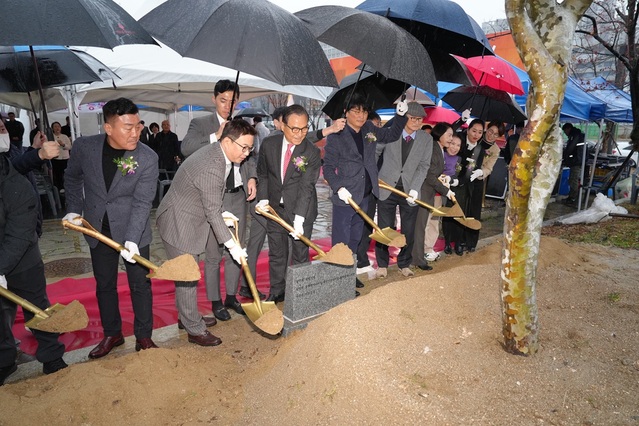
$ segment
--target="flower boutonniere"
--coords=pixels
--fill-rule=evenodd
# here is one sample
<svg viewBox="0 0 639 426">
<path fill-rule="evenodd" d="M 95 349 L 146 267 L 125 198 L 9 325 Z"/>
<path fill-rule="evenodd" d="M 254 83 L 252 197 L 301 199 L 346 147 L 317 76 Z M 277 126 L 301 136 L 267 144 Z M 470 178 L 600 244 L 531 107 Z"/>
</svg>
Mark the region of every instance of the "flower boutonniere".
<svg viewBox="0 0 639 426">
<path fill-rule="evenodd" d="M 306 156 L 299 156 L 294 158 L 293 157 L 292 161 L 295 167 L 298 171 L 304 172 L 306 171 L 306 167 L 308 164 L 308 160 Z"/>
<path fill-rule="evenodd" d="M 366 140 L 369 144 L 377 141 L 377 138 L 374 132 L 370 132 L 366 134 L 365 137 Z"/>
<path fill-rule="evenodd" d="M 136 170 L 138 166 L 138 161 L 134 160 L 133 156 L 129 156 L 128 158 L 124 157 L 117 158 L 112 161 L 118 166 L 118 170 L 121 171 L 122 175 L 124 176 L 132 174 L 135 174 L 135 170 Z"/>
<path fill-rule="evenodd" d="M 469 171 L 473 171 L 475 168 L 475 164 L 476 164 L 474 159 L 472 158 L 466 158 L 467 162 L 466 169 Z"/>
<path fill-rule="evenodd" d="M 484 157 L 486 158 L 490 158 L 493 154 L 493 152 L 489 150 L 485 150 Z"/>
</svg>

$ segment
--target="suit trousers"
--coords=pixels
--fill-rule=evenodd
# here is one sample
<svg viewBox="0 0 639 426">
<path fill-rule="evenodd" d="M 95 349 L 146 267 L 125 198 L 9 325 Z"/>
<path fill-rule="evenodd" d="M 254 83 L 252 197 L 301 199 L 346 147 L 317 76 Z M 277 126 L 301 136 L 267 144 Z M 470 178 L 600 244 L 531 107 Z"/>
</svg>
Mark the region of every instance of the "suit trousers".
<svg viewBox="0 0 639 426">
<path fill-rule="evenodd" d="M 51 305 L 46 294 L 46 281 L 44 271 L 44 266 L 42 262 L 22 272 L 6 275 L 8 290 L 25 299 L 41 309 L 46 309 Z M 0 304 L 0 367 L 8 367 L 15 362 L 17 351 L 16 341 L 12 332 L 12 328 L 18 306 L 7 299 L 3 298 Z M 34 329 L 31 330 L 38 343 L 36 357 L 39 362 L 43 363 L 55 360 L 63 356 L 66 347 L 58 339 L 59 334 L 46 332 Z M 34 314 L 23 308 L 25 323 L 33 318 Z"/>
<path fill-rule="evenodd" d="M 299 240 L 295 240 L 277 223 L 270 221 L 267 226 L 268 231 L 269 259 L 270 289 L 269 294 L 279 296 L 285 292 L 286 282 L 286 274 L 289 263 L 289 253 L 291 254 L 290 258 L 293 265 L 301 264 L 309 262 L 309 247 Z M 303 225 L 305 237 L 311 238 L 313 222 L 309 221 Z M 282 217 L 287 217 L 281 212 L 277 213 Z"/>
<path fill-rule="evenodd" d="M 409 206 L 406 199 L 395 194 L 391 194 L 387 200 L 378 200 L 378 224 L 380 228 L 390 227 L 394 228 L 397 207 L 399 207 L 401 224 L 401 232 L 406 236 L 406 245 L 400 251 L 397 258 L 397 264 L 399 268 L 408 268 L 412 261 L 412 252 L 415 238 L 415 223 L 419 207 L 417 206 Z M 376 243 L 375 248 L 377 262 L 379 267 L 387 268 L 389 263 L 389 251 L 388 246 L 380 243 Z"/>
<path fill-rule="evenodd" d="M 198 281 L 175 281 L 176 290 L 175 295 L 176 306 L 178 313 L 178 318 L 184 326 L 187 333 L 196 336 L 203 335 L 207 329 L 201 314 L 198 309 L 197 292 Z M 163 240 L 163 243 L 168 259 L 172 259 L 186 253 Z M 193 256 L 196 262 L 198 261 L 197 256 Z"/>
<path fill-rule="evenodd" d="M 251 223 L 247 248 L 247 252 L 248 258 L 247 262 L 252 276 L 255 280 L 258 258 L 265 243 L 267 232 L 267 223 L 268 219 L 261 215 L 255 212 L 255 205 L 258 203 L 256 199 L 249 204 L 249 210 L 251 218 Z M 240 283 L 241 287 L 245 288 L 249 287 L 243 274 L 241 276 Z"/>
<path fill-rule="evenodd" d="M 346 244 L 353 253 L 357 253 L 359 244 L 361 240 L 364 227 L 364 220 L 350 205 L 346 204 L 339 205 L 333 204 L 332 221 L 332 246 L 341 243 Z M 365 196 L 359 206 L 363 211 L 367 211 L 369 200 L 373 196 L 370 194 Z"/>
<path fill-rule="evenodd" d="M 118 265 L 120 258 L 119 252 L 99 241 L 96 247 L 90 249 L 93 270 L 96 281 L 96 293 L 101 321 L 105 336 L 118 336 L 122 331 L 122 322 L 119 307 L 119 302 L 117 289 Z M 126 270 L 129 285 L 134 316 L 134 333 L 137 339 L 150 338 L 153 330 L 152 297 L 151 280 L 146 277 L 148 270 L 137 263 L 133 264 L 123 260 Z M 141 257 L 149 258 L 150 248 L 148 245 L 139 248 Z M 111 237 L 110 233 L 102 231 L 107 237 Z"/>
<path fill-rule="evenodd" d="M 204 270 L 205 280 L 205 287 L 208 300 L 213 301 L 221 301 L 220 274 L 220 264 L 224 258 L 224 277 L 226 289 L 226 294 L 232 296 L 236 295 L 241 271 L 241 266 L 235 262 L 228 251 L 223 244 L 226 241 L 217 241 L 212 231 L 210 229 L 205 251 L 205 266 Z M 223 211 L 228 211 L 234 214 L 239 220 L 239 240 L 241 245 L 244 246 L 244 242 L 247 217 L 247 204 L 245 192 L 241 189 L 235 193 L 225 193 L 223 200 Z M 231 232 L 235 231 L 231 228 L 229 228 Z"/>
<path fill-rule="evenodd" d="M 368 255 L 368 249 L 369 249 L 371 240 L 370 235 L 373 231 L 373 227 L 364 221 L 361 239 L 358 245 L 357 254 L 357 268 L 364 268 L 371 265 Z M 377 207 L 377 199 L 373 195 L 369 196 L 368 207 L 365 211 L 370 218 L 374 218 Z"/>
</svg>

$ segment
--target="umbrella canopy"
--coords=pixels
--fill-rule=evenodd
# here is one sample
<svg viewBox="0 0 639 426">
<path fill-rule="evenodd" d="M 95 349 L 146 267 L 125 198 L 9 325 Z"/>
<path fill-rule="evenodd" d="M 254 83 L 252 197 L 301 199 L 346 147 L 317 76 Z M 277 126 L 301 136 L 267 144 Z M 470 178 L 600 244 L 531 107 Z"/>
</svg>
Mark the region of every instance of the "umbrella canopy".
<svg viewBox="0 0 639 426">
<path fill-rule="evenodd" d="M 484 120 L 500 120 L 507 123 L 518 123 L 527 119 L 525 114 L 508 93 L 485 86 L 470 87 L 464 86 L 460 86 L 450 91 L 442 97 L 442 101 L 452 106 L 457 111 L 461 112 L 467 109 L 471 109 L 471 114 Z"/>
<path fill-rule="evenodd" d="M 443 107 L 439 106 L 437 107 L 425 107 L 426 116 L 423 120 L 424 123 L 435 124 L 439 122 L 443 122 L 451 124 L 458 120 L 461 116 L 455 112 Z"/>
<path fill-rule="evenodd" d="M 363 93 L 366 97 L 367 104 L 374 110 L 392 107 L 396 99 L 407 90 L 408 85 L 400 81 L 387 78 L 381 74 L 373 71 L 367 69 L 362 71 L 361 77 L 359 72 L 346 76 L 342 81 L 339 88 L 332 93 L 327 99 L 322 111 L 328 115 L 331 119 L 337 119 L 343 116 L 346 104 L 350 100 L 355 84 L 357 84 L 356 91 Z"/>
<path fill-rule="evenodd" d="M 334 74 L 320 45 L 308 28 L 295 16 L 283 9 L 265 0 L 193 0 L 186 3 L 181 0 L 168 0 L 141 18 L 139 22 L 155 37 L 184 56 L 202 60 L 258 76 L 282 85 L 300 85 L 337 86 Z"/>
<path fill-rule="evenodd" d="M 264 109 L 260 108 L 248 107 L 250 108 L 245 108 L 238 111 L 234 116 L 235 118 L 242 117 L 254 117 L 258 116 L 263 117 L 269 117 L 270 115 Z"/>
<path fill-rule="evenodd" d="M 502 90 L 515 95 L 522 95 L 525 93 L 519 77 L 513 66 L 502 58 L 488 55 L 489 56 L 479 56 L 468 58 L 457 57 L 457 59 L 465 65 L 470 70 L 478 85 L 488 86 L 498 90 Z"/>
<path fill-rule="evenodd" d="M 80 51 L 74 51 L 61 46 L 35 46 L 34 51 L 38 72 L 36 73 L 34 62 L 28 46 L 14 46 L 10 47 L 0 47 L 0 92 L 29 92 L 39 90 L 37 75 L 40 74 L 42 87 L 46 88 L 99 81 L 118 78 L 118 76 L 105 65 L 87 53 Z"/>
<path fill-rule="evenodd" d="M 0 16 L 0 45 L 10 46 L 15 45 L 46 45 L 51 44 L 104 47 L 111 48 L 125 44 L 156 44 L 152 37 L 121 7 L 111 0 L 3 0 L 2 9 Z"/>
<path fill-rule="evenodd" d="M 436 78 L 432 63 L 424 46 L 406 31 L 383 17 L 361 10 L 340 6 L 319 6 L 300 11 L 294 14 L 305 23 L 318 40 L 334 47 L 360 60 L 373 68 L 386 77 L 412 84 L 430 91 L 436 90 Z"/>
<path fill-rule="evenodd" d="M 394 105 L 403 100 L 407 102 L 413 101 L 425 106 L 436 106 L 432 98 L 422 89 L 411 86 L 408 90 L 394 101 Z"/>
</svg>

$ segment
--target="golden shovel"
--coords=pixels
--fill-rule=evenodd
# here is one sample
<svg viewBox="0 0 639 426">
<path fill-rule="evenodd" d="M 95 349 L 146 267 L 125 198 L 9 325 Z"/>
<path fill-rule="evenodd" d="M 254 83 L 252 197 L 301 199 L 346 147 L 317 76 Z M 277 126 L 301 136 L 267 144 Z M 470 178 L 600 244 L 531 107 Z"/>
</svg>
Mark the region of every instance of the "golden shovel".
<svg viewBox="0 0 639 426">
<path fill-rule="evenodd" d="M 319 246 L 303 235 L 299 235 L 299 239 L 308 246 L 313 249 L 318 253 L 313 259 L 339 265 L 350 266 L 354 265 L 353 255 L 352 251 L 344 243 L 339 243 L 332 247 L 328 252 L 324 252 Z M 267 205 L 264 209 L 257 207 L 255 208 L 256 212 L 278 223 L 279 224 L 290 233 L 294 231 L 294 227 L 280 217 L 270 205 Z"/>
<path fill-rule="evenodd" d="M 192 255 L 184 254 L 175 258 L 168 260 L 161 265 L 157 266 L 147 259 L 134 253 L 133 259 L 141 265 L 151 270 L 147 277 L 178 281 L 199 281 L 201 277 L 200 268 Z M 107 237 L 99 232 L 94 228 L 84 219 L 82 221 L 84 226 L 75 225 L 68 221 L 64 220 L 62 222 L 63 227 L 71 229 L 80 232 L 96 239 L 120 252 L 126 249 L 122 245 Z"/>
<path fill-rule="evenodd" d="M 388 227 L 382 229 L 362 210 L 358 204 L 349 197 L 348 202 L 363 219 L 373 228 L 373 232 L 369 237 L 375 241 L 385 245 L 400 248 L 406 246 L 406 240 L 405 236 L 396 230 Z"/>
<path fill-rule="evenodd" d="M 415 203 L 423 207 L 428 209 L 432 211 L 433 216 L 438 216 L 453 217 L 460 216 L 464 213 L 451 212 L 451 208 L 443 207 L 437 208 L 420 200 L 416 199 Z M 379 187 L 394 193 L 402 197 L 407 198 L 410 196 L 402 191 L 398 189 L 391 186 L 380 179 L 378 182 Z"/>
<path fill-rule="evenodd" d="M 276 335 L 280 333 L 284 325 L 283 312 L 276 306 L 275 302 L 269 301 L 261 301 L 259 295 L 257 288 L 247 263 L 245 256 L 241 256 L 241 266 L 250 289 L 253 298 L 253 302 L 247 303 L 242 303 L 241 305 L 248 318 L 261 330 L 270 335 Z M 231 233 L 234 241 L 240 247 L 238 232 L 238 221 L 233 220 L 235 233 Z"/>
<path fill-rule="evenodd" d="M 43 310 L 39 308 L 25 299 L 18 296 L 0 285 L 0 295 L 21 306 L 34 314 L 33 318 L 24 324 L 26 327 L 47 332 L 58 333 L 68 332 L 86 328 L 88 324 L 88 316 L 85 308 L 79 301 L 74 300 L 67 306 L 57 303 Z"/>
<path fill-rule="evenodd" d="M 463 211 L 459 205 L 457 201 L 455 195 L 451 198 L 455 205 L 451 209 L 456 206 L 461 214 L 462 217 L 454 217 L 454 220 L 471 229 L 476 230 L 480 230 L 482 226 L 480 221 L 471 217 L 466 217 Z"/>
</svg>

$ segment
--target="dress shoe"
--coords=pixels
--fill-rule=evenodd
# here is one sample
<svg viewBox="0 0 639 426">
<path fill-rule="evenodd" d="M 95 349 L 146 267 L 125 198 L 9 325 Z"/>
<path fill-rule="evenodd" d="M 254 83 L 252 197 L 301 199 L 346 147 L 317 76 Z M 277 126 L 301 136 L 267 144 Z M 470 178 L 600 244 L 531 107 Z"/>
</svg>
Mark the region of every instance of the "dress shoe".
<svg viewBox="0 0 639 426">
<path fill-rule="evenodd" d="M 365 286 L 363 282 L 360 280 L 356 278 L 356 288 L 363 288 Z"/>
<path fill-rule="evenodd" d="M 124 335 L 120 334 L 116 336 L 108 336 L 102 339 L 102 340 L 88 355 L 89 358 L 94 359 L 100 358 L 109 354 L 112 349 L 117 346 L 123 345 L 125 341 L 123 336 Z"/>
<path fill-rule="evenodd" d="M 217 324 L 217 321 L 215 317 L 204 317 L 203 315 L 202 319 L 203 319 L 206 326 L 207 327 L 211 327 Z M 178 329 L 184 329 L 184 327 L 181 321 L 178 318 L 177 326 L 178 324 Z"/>
<path fill-rule="evenodd" d="M 464 250 L 463 246 L 459 245 L 456 245 L 455 248 L 455 254 L 459 255 L 457 256 L 462 256 L 464 251 Z"/>
<path fill-rule="evenodd" d="M 376 278 L 386 278 L 387 276 L 387 268 L 383 267 L 378 267 L 378 268 L 376 272 Z"/>
<path fill-rule="evenodd" d="M 447 254 L 452 254 L 452 248 L 450 244 L 446 244 L 445 246 L 444 253 Z"/>
<path fill-rule="evenodd" d="M 407 267 L 403 267 L 405 268 L 399 268 L 399 272 L 405 277 L 410 277 L 414 276 L 414 272 L 409 268 Z"/>
<path fill-rule="evenodd" d="M 279 302 L 283 302 L 285 299 L 285 294 L 283 293 L 278 295 L 269 294 L 269 296 L 264 300 L 270 302 L 272 302 L 270 301 L 278 303 Z"/>
<path fill-rule="evenodd" d="M 151 338 L 143 338 L 141 339 L 136 339 L 135 350 L 139 352 L 140 350 L 144 350 L 154 348 L 158 348 L 158 346 L 153 342 Z"/>
<path fill-rule="evenodd" d="M 360 296 L 360 292 L 359 291 L 355 291 L 355 297 L 359 297 Z"/>
<path fill-rule="evenodd" d="M 219 304 L 220 305 L 213 304 L 213 308 L 212 308 L 214 316 L 218 320 L 223 321 L 227 321 L 231 319 L 230 313 L 227 310 L 221 303 L 222 302 L 218 302 Z"/>
<path fill-rule="evenodd" d="M 238 292 L 239 295 L 246 298 L 253 299 L 252 293 L 248 287 L 240 287 L 239 291 Z M 258 290 L 257 289 L 258 296 L 262 301 L 266 296 Z"/>
<path fill-rule="evenodd" d="M 476 248 L 474 247 L 468 247 L 467 251 L 470 253 L 475 252 Z"/>
<path fill-rule="evenodd" d="M 417 269 L 418 268 L 422 270 L 428 271 L 433 269 L 430 265 L 426 263 L 426 264 L 421 265 L 417 265 Z"/>
<path fill-rule="evenodd" d="M 17 366 L 14 362 L 12 365 L 0 368 L 0 386 L 4 385 L 5 380 L 12 374 L 17 371 Z"/>
<path fill-rule="evenodd" d="M 188 342 L 196 344 L 202 346 L 216 346 L 222 343 L 221 339 L 213 335 L 207 330 L 206 330 L 203 335 L 194 335 L 188 334 Z"/>
<path fill-rule="evenodd" d="M 230 309 L 232 309 L 237 313 L 241 315 L 246 315 L 242 307 L 240 302 L 234 297 L 228 297 L 225 301 L 224 306 Z"/>
<path fill-rule="evenodd" d="M 47 362 L 43 363 L 43 373 L 49 375 L 47 374 L 51 374 L 68 367 L 68 366 L 61 356 L 60 358 Z"/>
</svg>

